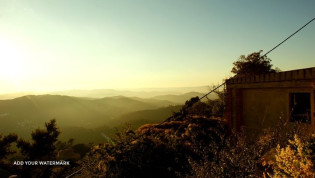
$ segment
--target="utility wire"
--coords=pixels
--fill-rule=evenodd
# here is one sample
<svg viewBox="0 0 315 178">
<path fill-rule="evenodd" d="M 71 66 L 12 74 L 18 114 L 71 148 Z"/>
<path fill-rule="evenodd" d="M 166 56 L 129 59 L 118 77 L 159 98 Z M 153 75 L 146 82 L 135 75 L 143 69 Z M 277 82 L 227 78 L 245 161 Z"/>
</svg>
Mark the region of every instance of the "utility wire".
<svg viewBox="0 0 315 178">
<path fill-rule="evenodd" d="M 304 25 L 299 29 L 292 34 L 280 43 L 270 50 L 265 54 L 261 57 L 264 57 L 265 56 L 274 50 L 281 45 L 286 41 L 289 39 L 305 27 L 313 21 L 315 20 L 315 18 L 313 18 L 313 19 L 309 21 L 309 22 Z"/>
<path fill-rule="evenodd" d="M 74 172 L 69 175 L 68 175 L 64 178 L 69 178 L 73 176 L 81 171 L 85 168 L 87 167 L 83 167 L 78 170 Z M 96 162 L 96 160 L 93 161 L 93 162 L 87 165 L 88 166 L 90 166 Z"/>
<path fill-rule="evenodd" d="M 78 170 L 67 176 L 64 178 L 69 178 L 76 174 L 84 169 L 84 167 L 82 167 L 82 168 Z"/>
<path fill-rule="evenodd" d="M 201 100 L 207 96 L 211 93 L 213 92 L 225 84 L 225 82 L 221 84 L 206 94 L 200 98 L 198 99 Z"/>
<path fill-rule="evenodd" d="M 292 34 L 289 36 L 284 40 L 277 45 L 262 56 L 260 58 L 266 57 L 267 55 L 268 54 L 277 48 L 289 39 L 300 31 L 308 25 L 313 21 L 315 20 L 315 18 L 312 19 L 296 31 Z M 213 92 L 225 84 L 227 82 L 225 82 L 221 84 L 217 87 L 200 98 L 199 101 Z"/>
<path fill-rule="evenodd" d="M 274 47 L 262 56 L 260 58 L 266 57 L 267 55 L 268 54 L 277 48 L 289 39 L 296 34 L 301 30 L 311 23 L 311 22 L 315 20 L 315 18 L 312 19 L 296 31 L 280 43 Z M 208 96 L 208 95 L 212 93 L 227 83 L 225 82 L 224 82 L 206 94 L 199 98 L 197 98 L 199 99 L 193 102 L 196 103 L 200 101 L 204 98 Z M 174 115 L 166 119 L 166 121 L 167 121 L 175 117 L 175 113 Z M 189 106 L 184 109 L 188 109 L 188 108 L 193 106 L 193 104 Z M 177 112 L 176 114 L 178 114 Z"/>
</svg>

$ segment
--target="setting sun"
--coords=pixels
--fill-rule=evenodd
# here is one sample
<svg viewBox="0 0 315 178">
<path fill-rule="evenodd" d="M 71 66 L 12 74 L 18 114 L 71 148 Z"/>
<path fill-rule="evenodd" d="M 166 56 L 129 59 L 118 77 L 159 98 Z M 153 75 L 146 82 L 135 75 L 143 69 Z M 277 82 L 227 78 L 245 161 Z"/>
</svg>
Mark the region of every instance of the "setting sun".
<svg viewBox="0 0 315 178">
<path fill-rule="evenodd" d="M 22 80 L 25 73 L 24 66 L 26 55 L 22 48 L 12 40 L 7 39 L 0 37 L 1 38 L 0 43 L 0 51 L 1 67 L 0 74 L 1 78 L 8 81 L 16 84 L 17 83 L 21 80 Z"/>
</svg>

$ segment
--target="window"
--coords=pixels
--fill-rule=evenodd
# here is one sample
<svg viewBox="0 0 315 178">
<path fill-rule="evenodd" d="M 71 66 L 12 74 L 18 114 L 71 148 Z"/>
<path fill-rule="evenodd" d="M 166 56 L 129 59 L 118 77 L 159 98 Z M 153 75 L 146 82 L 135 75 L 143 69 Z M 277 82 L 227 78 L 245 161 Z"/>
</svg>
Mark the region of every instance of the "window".
<svg viewBox="0 0 315 178">
<path fill-rule="evenodd" d="M 310 93 L 290 93 L 290 121 L 295 122 L 311 123 L 311 106 Z"/>
</svg>

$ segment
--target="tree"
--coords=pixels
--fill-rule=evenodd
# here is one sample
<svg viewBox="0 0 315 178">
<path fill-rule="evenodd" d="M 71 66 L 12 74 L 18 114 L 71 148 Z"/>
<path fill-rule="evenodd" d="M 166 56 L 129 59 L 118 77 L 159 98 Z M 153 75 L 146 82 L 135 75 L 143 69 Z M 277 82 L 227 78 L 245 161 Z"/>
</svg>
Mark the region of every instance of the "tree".
<svg viewBox="0 0 315 178">
<path fill-rule="evenodd" d="M 35 161 L 38 160 L 56 160 L 56 145 L 57 139 L 60 133 L 60 132 L 56 125 L 56 120 L 52 119 L 51 121 L 45 124 L 46 129 L 37 129 L 31 133 L 33 142 L 29 142 L 22 139 L 17 141 L 17 147 L 20 148 L 22 154 L 25 155 L 25 160 Z M 21 175 L 25 177 L 50 177 L 52 174 L 53 166 L 49 165 L 50 166 L 23 166 L 21 171 Z"/>
<path fill-rule="evenodd" d="M 14 172 L 14 166 L 11 165 L 13 164 L 9 161 L 8 156 L 14 153 L 16 152 L 11 149 L 12 145 L 11 144 L 15 142 L 16 142 L 17 138 L 18 138 L 16 134 L 11 134 L 4 136 L 3 137 L 0 133 L 0 177 L 7 177 L 12 173 L 10 172 Z"/>
<path fill-rule="evenodd" d="M 277 72 L 280 70 L 278 69 L 273 69 L 272 66 L 274 65 L 270 64 L 271 60 L 265 56 L 261 56 L 262 49 L 258 52 L 255 52 L 250 54 L 246 56 L 242 54 L 238 60 L 239 61 L 234 62 L 233 64 L 234 66 L 231 71 L 233 73 L 237 75 L 235 76 L 241 76 L 254 75 L 258 74 L 271 73 Z"/>
<path fill-rule="evenodd" d="M 17 145 L 21 150 L 22 153 L 27 156 L 29 160 L 39 160 L 44 158 L 54 157 L 55 155 L 55 148 L 56 150 L 55 144 L 57 141 L 57 137 L 59 136 L 60 132 L 56 126 L 56 120 L 54 119 L 49 122 L 45 123 L 46 129 L 37 129 L 31 134 L 33 142 L 33 143 L 23 140 L 22 139 L 18 140 Z"/>
<path fill-rule="evenodd" d="M 0 162 L 3 158 L 4 159 L 10 154 L 14 153 L 14 151 L 10 150 L 10 148 L 11 144 L 17 140 L 17 135 L 15 134 L 9 134 L 9 135 L 2 137 L 4 136 L 0 135 Z"/>
</svg>

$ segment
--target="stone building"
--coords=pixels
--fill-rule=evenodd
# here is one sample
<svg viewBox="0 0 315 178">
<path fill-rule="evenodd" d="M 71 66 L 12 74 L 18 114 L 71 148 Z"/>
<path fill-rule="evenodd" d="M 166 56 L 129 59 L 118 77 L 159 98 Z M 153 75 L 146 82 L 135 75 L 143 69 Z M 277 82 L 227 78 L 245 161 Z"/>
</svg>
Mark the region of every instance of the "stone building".
<svg viewBox="0 0 315 178">
<path fill-rule="evenodd" d="M 237 130 L 244 126 L 248 130 L 260 130 L 263 128 L 271 127 L 276 125 L 281 117 L 289 122 L 301 122 L 314 131 L 315 129 L 315 67 L 309 68 L 282 72 L 257 75 L 253 76 L 233 78 L 226 80 L 227 95 L 225 116 L 227 119 L 231 127 Z"/>
</svg>

